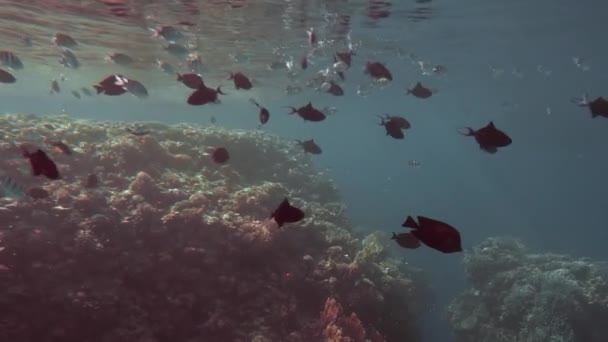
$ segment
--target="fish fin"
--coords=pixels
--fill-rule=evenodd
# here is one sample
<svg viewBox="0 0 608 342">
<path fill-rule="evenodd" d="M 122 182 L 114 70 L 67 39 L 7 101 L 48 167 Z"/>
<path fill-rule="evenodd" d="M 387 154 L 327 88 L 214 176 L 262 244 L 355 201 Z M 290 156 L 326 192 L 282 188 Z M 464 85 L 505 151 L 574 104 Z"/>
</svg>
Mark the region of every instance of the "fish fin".
<svg viewBox="0 0 608 342">
<path fill-rule="evenodd" d="M 493 128 L 495 129 L 495 125 L 494 125 L 493 121 L 490 121 L 488 125 L 488 127 Z"/>
<path fill-rule="evenodd" d="M 395 232 L 392 232 L 392 237 L 391 238 L 392 240 L 396 240 L 397 238 L 397 236 Z"/>
<path fill-rule="evenodd" d="M 411 216 L 408 216 L 405 221 L 402 225 L 402 227 L 407 227 L 415 229 L 421 228 L 420 227 Z"/>
<path fill-rule="evenodd" d="M 98 85 L 94 85 L 93 88 L 95 88 L 98 95 L 99 94 L 101 93 L 104 92 L 104 88 L 102 86 Z"/>
<path fill-rule="evenodd" d="M 217 93 L 224 95 L 228 95 L 226 93 L 222 92 L 221 87 L 222 86 L 218 86 L 216 89 Z"/>
</svg>

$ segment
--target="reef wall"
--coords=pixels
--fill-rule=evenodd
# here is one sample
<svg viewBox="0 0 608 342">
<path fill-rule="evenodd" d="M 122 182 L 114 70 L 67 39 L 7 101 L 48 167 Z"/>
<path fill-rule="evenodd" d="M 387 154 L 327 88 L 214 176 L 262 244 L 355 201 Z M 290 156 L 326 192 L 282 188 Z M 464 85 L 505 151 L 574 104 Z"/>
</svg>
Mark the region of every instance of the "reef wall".
<svg viewBox="0 0 608 342">
<path fill-rule="evenodd" d="M 36 197 L 0 198 L 0 341 L 102 341 L 120 342 L 185 341 L 190 342 L 265 341 L 308 342 L 419 341 L 418 314 L 424 307 L 426 288 L 415 271 L 390 256 L 385 248 L 390 241 L 386 235 L 354 236 L 336 188 L 327 177 L 315 170 L 310 159 L 297 144 L 260 131 L 236 131 L 180 125 L 142 124 L 151 133 L 138 137 L 125 131 L 126 123 L 78 121 L 62 116 L 7 115 L 0 118 L 0 165 L 3 173 L 25 188 L 43 189 Z M 57 164 L 63 178 L 54 181 L 32 176 L 26 159 L 20 156 L 19 145 L 42 147 Z M 279 228 L 268 217 L 285 196 L 307 214 L 303 221 Z M 232 156 L 228 163 L 219 167 L 205 153 L 206 146 L 225 146 Z M 47 143 L 60 140 L 72 148 L 71 156 L 58 152 Z"/>
<path fill-rule="evenodd" d="M 478 245 L 464 257 L 465 269 L 472 287 L 453 301 L 448 309 L 450 321 L 457 341 L 496 342 L 602 342 L 608 340 L 608 274 L 605 266 L 586 259 L 577 259 L 566 255 L 548 254 L 533 254 L 527 251 L 524 245 L 517 240 L 504 238 L 491 238 Z"/>
</svg>

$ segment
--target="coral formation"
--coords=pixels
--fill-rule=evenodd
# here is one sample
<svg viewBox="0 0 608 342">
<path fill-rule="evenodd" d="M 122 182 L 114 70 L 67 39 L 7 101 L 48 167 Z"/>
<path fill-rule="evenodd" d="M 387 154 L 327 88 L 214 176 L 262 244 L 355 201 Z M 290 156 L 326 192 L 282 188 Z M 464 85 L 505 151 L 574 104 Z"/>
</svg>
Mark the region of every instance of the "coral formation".
<svg viewBox="0 0 608 342">
<path fill-rule="evenodd" d="M 502 238 L 492 238 L 483 242 L 466 255 L 464 261 L 466 271 L 472 287 L 454 300 L 448 309 L 452 328 L 456 336 L 456 341 L 505 342 L 523 341 L 530 342 L 598 342 L 605 341 L 608 334 L 608 327 L 604 323 L 608 318 L 608 274 L 597 264 L 585 259 L 576 259 L 565 255 L 547 254 L 529 254 L 522 243 L 517 240 Z"/>
<path fill-rule="evenodd" d="M 362 239 L 354 235 L 334 184 L 314 169 L 310 160 L 296 144 L 259 131 L 235 131 L 179 125 L 145 124 L 150 135 L 134 136 L 125 131 L 125 123 L 76 121 L 63 116 L 8 115 L 0 118 L 2 169 L 25 187 L 40 186 L 50 194 L 47 198 L 0 199 L 0 341 L 169 341 L 176 342 L 281 341 L 301 342 L 420 341 L 417 324 L 426 291 L 416 272 L 389 256 L 385 248 L 390 240 L 374 233 Z M 42 146 L 57 163 L 63 179 L 53 181 L 32 177 L 26 160 L 19 156 L 19 143 Z M 306 212 L 305 220 L 279 228 L 267 217 L 285 196 Z M 232 154 L 229 163 L 218 166 L 204 152 L 208 146 L 225 146 Z M 63 141 L 74 150 L 70 157 L 44 146 L 47 139 Z"/>
</svg>

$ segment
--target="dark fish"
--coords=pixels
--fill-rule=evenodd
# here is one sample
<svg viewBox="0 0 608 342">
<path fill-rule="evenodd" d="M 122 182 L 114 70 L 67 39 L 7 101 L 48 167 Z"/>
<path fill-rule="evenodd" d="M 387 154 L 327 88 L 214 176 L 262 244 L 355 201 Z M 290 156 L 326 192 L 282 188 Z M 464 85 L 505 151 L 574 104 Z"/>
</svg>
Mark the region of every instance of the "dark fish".
<svg viewBox="0 0 608 342">
<path fill-rule="evenodd" d="M 59 152 L 68 155 L 72 155 L 72 152 L 68 145 L 60 141 L 53 141 L 48 144 L 52 146 Z"/>
<path fill-rule="evenodd" d="M 582 107 L 588 107 L 592 115 L 592 119 L 598 116 L 607 117 L 608 119 L 608 100 L 604 99 L 603 97 L 599 97 L 592 101 L 588 101 L 588 97 L 585 93 L 581 99 L 574 99 L 571 101 Z"/>
<path fill-rule="evenodd" d="M 149 134 L 150 132 L 141 128 L 136 128 L 134 129 L 127 127 L 124 129 L 131 134 L 137 136 L 143 136 Z"/>
<path fill-rule="evenodd" d="M 79 68 L 80 64 L 80 62 L 72 51 L 66 48 L 62 48 L 62 56 L 59 60 L 59 63 L 68 68 L 75 69 Z"/>
<path fill-rule="evenodd" d="M 322 149 L 319 145 L 315 143 L 314 139 L 310 139 L 310 140 L 303 141 L 297 140 L 298 144 L 303 148 L 305 152 L 313 154 L 317 154 L 317 155 L 322 153 Z"/>
<path fill-rule="evenodd" d="M 164 25 L 152 30 L 154 31 L 153 37 L 161 37 L 166 40 L 168 41 L 172 41 L 174 42 L 183 38 L 183 34 L 178 30 L 175 27 L 167 25 Z"/>
<path fill-rule="evenodd" d="M 216 89 L 211 88 L 204 86 L 191 93 L 186 102 L 191 105 L 203 105 L 209 103 L 218 103 L 218 94 L 226 95 L 221 91 L 221 87 L 218 86 Z"/>
<path fill-rule="evenodd" d="M 90 174 L 84 179 L 83 184 L 84 187 L 89 189 L 92 188 L 97 188 L 99 183 L 99 180 L 96 174 Z"/>
<path fill-rule="evenodd" d="M 308 40 L 308 45 L 312 47 L 317 42 L 317 38 L 313 28 L 311 27 L 310 29 L 305 32 L 307 32 Z"/>
<path fill-rule="evenodd" d="M 87 96 L 92 96 L 92 95 L 91 91 L 87 88 L 86 87 L 82 87 L 81 90 L 82 93 Z"/>
<path fill-rule="evenodd" d="M 130 93 L 135 96 L 139 98 L 145 98 L 149 97 L 149 94 L 147 90 L 143 84 L 137 80 L 124 78 L 124 79 L 119 80 L 118 85 L 118 86 L 122 86 Z"/>
<path fill-rule="evenodd" d="M 299 221 L 303 219 L 305 215 L 303 211 L 298 208 L 291 206 L 287 198 L 285 198 L 274 212 L 271 214 L 270 218 L 274 218 L 274 220 L 280 228 L 286 223 L 294 223 Z"/>
<path fill-rule="evenodd" d="M 190 51 L 184 46 L 180 44 L 172 42 L 170 43 L 169 43 L 167 47 L 163 48 L 170 54 L 180 58 L 184 57 L 188 55 Z"/>
<path fill-rule="evenodd" d="M 98 84 L 93 86 L 96 90 L 98 94 L 102 93 L 106 95 L 115 96 L 121 95 L 127 92 L 127 88 L 123 85 L 126 83 L 126 79 L 123 75 L 117 74 L 107 76 L 98 83 Z"/>
<path fill-rule="evenodd" d="M 211 156 L 212 159 L 215 163 L 222 164 L 226 163 L 230 158 L 230 157 L 229 153 L 227 149 L 223 147 L 214 147 Z"/>
<path fill-rule="evenodd" d="M 405 233 L 395 234 L 393 231 L 391 239 L 396 241 L 401 247 L 411 249 L 415 249 L 421 246 L 420 240 L 419 240 L 411 233 Z"/>
<path fill-rule="evenodd" d="M 292 111 L 288 114 L 292 114 L 296 113 L 306 121 L 311 121 L 316 122 L 323 121 L 326 117 L 326 115 L 317 109 L 315 109 L 312 105 L 310 101 L 308 104 L 304 106 L 297 109 L 293 107 L 289 107 Z"/>
<path fill-rule="evenodd" d="M 127 66 L 133 63 L 134 59 L 128 55 L 123 53 L 115 52 L 112 54 L 107 56 L 107 60 L 108 59 L 119 65 Z"/>
<path fill-rule="evenodd" d="M 159 60 L 157 60 L 157 64 L 160 69 L 164 72 L 168 74 L 173 74 L 176 72 L 174 67 L 170 64 L 167 62 Z"/>
<path fill-rule="evenodd" d="M 54 44 L 61 47 L 72 48 L 76 47 L 78 44 L 75 39 L 74 39 L 70 36 L 66 34 L 60 33 L 56 33 L 52 40 Z"/>
<path fill-rule="evenodd" d="M 344 93 L 343 88 L 333 81 L 329 80 L 331 81 L 325 83 L 322 85 L 322 89 L 327 89 L 326 92 L 331 94 L 335 96 L 342 96 Z"/>
<path fill-rule="evenodd" d="M 0 82 L 3 83 L 14 83 L 16 82 L 16 78 L 10 73 L 2 69 L 0 69 Z"/>
<path fill-rule="evenodd" d="M 395 139 L 404 139 L 405 136 L 402 129 L 402 125 L 399 120 L 395 120 L 391 119 L 391 117 L 387 115 L 387 117 L 383 117 L 379 116 L 381 120 L 380 125 L 385 127 L 386 135 L 388 135 Z"/>
<path fill-rule="evenodd" d="M 424 99 L 431 97 L 433 93 L 430 89 L 425 87 L 419 82 L 417 82 L 413 89 L 407 89 L 407 94 L 411 94 L 416 97 Z"/>
<path fill-rule="evenodd" d="M 303 56 L 300 62 L 300 65 L 303 70 L 306 70 L 308 66 L 308 56 L 307 54 Z"/>
<path fill-rule="evenodd" d="M 367 62 L 366 65 L 365 73 L 368 74 L 375 79 L 382 79 L 393 80 L 392 75 L 390 72 L 383 63 L 377 62 Z"/>
<path fill-rule="evenodd" d="M 351 66 L 352 56 L 356 54 L 352 51 L 350 50 L 346 52 L 336 52 L 336 54 L 334 58 L 335 63 L 336 62 L 339 60 L 343 62 L 349 67 Z"/>
<path fill-rule="evenodd" d="M 408 129 L 412 126 L 411 125 L 408 120 L 403 117 L 394 115 L 395 116 L 387 115 L 389 114 L 384 114 L 385 116 L 383 117 L 379 116 L 381 119 L 390 121 L 394 121 L 397 126 L 401 129 L 403 130 Z"/>
<path fill-rule="evenodd" d="M 24 68 L 24 66 L 22 62 L 13 52 L 4 50 L 0 52 L 0 64 L 1 64 L 14 70 L 19 70 Z"/>
<path fill-rule="evenodd" d="M 29 159 L 33 175 L 36 176 L 43 175 L 50 179 L 55 180 L 60 178 L 59 173 L 55 164 L 46 154 L 46 153 L 39 149 L 35 152 L 31 153 L 26 150 L 28 149 L 22 148 L 23 154 L 24 157 Z"/>
<path fill-rule="evenodd" d="M 117 85 L 120 81 L 120 80 L 125 78 L 122 74 L 113 74 L 105 77 L 97 84 L 103 87 L 109 86 L 113 86 Z"/>
<path fill-rule="evenodd" d="M 404 227 L 413 228 L 410 232 L 411 234 L 427 246 L 445 253 L 462 252 L 460 233 L 455 228 L 446 223 L 422 216 L 417 216 L 418 223 L 409 215 L 402 225 Z"/>
<path fill-rule="evenodd" d="M 81 96 L 79 92 L 75 90 L 72 90 L 71 92 L 73 96 L 77 98 L 77 99 L 81 99 Z"/>
<path fill-rule="evenodd" d="M 235 73 L 231 73 L 230 76 L 229 80 L 233 80 L 235 87 L 237 90 L 242 89 L 248 90 L 252 88 L 252 84 L 248 78 L 243 74 L 241 72 L 237 72 Z"/>
<path fill-rule="evenodd" d="M 260 125 L 263 125 L 267 123 L 269 119 L 270 115 L 268 110 L 264 107 L 263 107 L 256 101 L 252 98 L 249 101 L 258 107 L 260 109 L 259 114 L 259 119 Z"/>
<path fill-rule="evenodd" d="M 52 94 L 56 93 L 60 93 L 61 91 L 59 84 L 57 80 L 52 80 L 51 85 L 50 93 Z"/>
<path fill-rule="evenodd" d="M 49 192 L 46 190 L 40 187 L 32 187 L 34 188 L 30 188 L 26 191 L 27 195 L 34 199 L 43 199 L 49 197 Z"/>
<path fill-rule="evenodd" d="M 475 138 L 481 149 L 489 153 L 496 153 L 498 147 L 504 147 L 509 145 L 512 143 L 512 139 L 508 135 L 502 131 L 496 128 L 491 120 L 490 123 L 484 127 L 481 128 L 476 131 L 469 127 L 465 128 L 469 131 L 466 133 L 459 132 L 463 135 L 476 137 Z"/>
<path fill-rule="evenodd" d="M 177 81 L 181 82 L 188 87 L 192 89 L 197 89 L 201 88 L 205 86 L 202 76 L 198 74 L 192 73 L 187 73 L 181 74 L 177 73 Z"/>
</svg>

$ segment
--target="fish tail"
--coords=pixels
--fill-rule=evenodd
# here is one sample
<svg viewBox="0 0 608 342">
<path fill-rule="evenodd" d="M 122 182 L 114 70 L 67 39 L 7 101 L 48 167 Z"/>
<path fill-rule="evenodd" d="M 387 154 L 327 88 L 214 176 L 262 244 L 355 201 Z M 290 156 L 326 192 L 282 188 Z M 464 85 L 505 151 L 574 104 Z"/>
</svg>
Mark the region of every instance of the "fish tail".
<svg viewBox="0 0 608 342">
<path fill-rule="evenodd" d="M 216 89 L 217 93 L 224 95 L 226 95 L 226 93 L 222 92 L 221 87 L 222 86 L 218 86 Z"/>
<path fill-rule="evenodd" d="M 250 98 L 250 102 L 255 105 L 259 108 L 260 108 L 260 107 L 259 103 L 252 98 Z"/>
<path fill-rule="evenodd" d="M 102 86 L 98 85 L 94 85 L 93 88 L 95 88 L 97 93 L 98 94 L 102 93 L 104 90 L 104 88 Z"/>
</svg>

